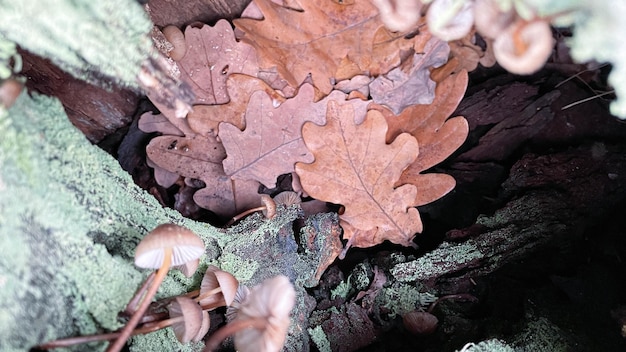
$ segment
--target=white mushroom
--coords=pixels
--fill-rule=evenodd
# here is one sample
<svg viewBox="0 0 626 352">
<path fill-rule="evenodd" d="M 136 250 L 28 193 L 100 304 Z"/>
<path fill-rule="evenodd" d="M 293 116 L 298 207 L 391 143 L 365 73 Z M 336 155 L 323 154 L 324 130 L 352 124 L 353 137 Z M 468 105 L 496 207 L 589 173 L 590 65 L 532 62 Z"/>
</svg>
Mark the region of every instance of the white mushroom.
<svg viewBox="0 0 626 352">
<path fill-rule="evenodd" d="M 450 41 L 460 39 L 466 36 L 470 31 L 473 25 L 474 21 L 473 2 L 462 0 L 434 0 L 431 4 L 427 12 L 426 18 L 429 30 L 434 36 L 446 41 Z"/>
<path fill-rule="evenodd" d="M 520 20 L 510 26 L 494 40 L 493 47 L 495 58 L 500 65 L 511 73 L 520 74 L 531 74 L 539 70 L 545 63 L 551 54 L 554 46 L 554 40 L 549 24 L 544 21 L 538 21 L 528 22 Z"/>
</svg>

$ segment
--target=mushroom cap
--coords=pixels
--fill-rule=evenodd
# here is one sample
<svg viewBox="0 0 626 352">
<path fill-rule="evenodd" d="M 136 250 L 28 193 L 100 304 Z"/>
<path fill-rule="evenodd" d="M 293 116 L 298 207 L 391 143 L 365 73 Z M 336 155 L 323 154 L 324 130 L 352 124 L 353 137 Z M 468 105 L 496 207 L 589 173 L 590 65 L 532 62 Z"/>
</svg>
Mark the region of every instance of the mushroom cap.
<svg viewBox="0 0 626 352">
<path fill-rule="evenodd" d="M 221 293 L 217 293 L 214 295 L 204 298 L 199 301 L 200 305 L 204 306 L 213 303 L 221 301 L 223 299 L 228 307 L 232 303 L 235 297 L 239 283 L 237 279 L 230 273 L 222 270 L 215 266 L 209 265 L 201 283 L 200 290 L 200 295 L 217 288 L 221 288 Z"/>
<path fill-rule="evenodd" d="M 510 25 L 515 19 L 515 13 L 512 7 L 507 11 L 503 11 L 496 0 L 476 0 L 474 6 L 474 24 L 476 29 L 483 37 L 487 37 L 492 39 L 496 37 Z"/>
<path fill-rule="evenodd" d="M 205 251 L 203 240 L 190 230 L 174 224 L 163 224 L 158 226 L 145 236 L 138 245 L 135 252 L 135 265 L 142 268 L 159 269 L 164 261 L 164 251 L 167 247 L 172 249 L 172 257 L 171 266 L 175 266 L 182 265 L 190 261 L 199 258 Z"/>
<path fill-rule="evenodd" d="M 295 204 L 299 204 L 303 201 L 301 201 L 301 197 L 296 192 L 290 191 L 285 191 L 280 193 L 274 197 L 274 201 L 278 204 L 282 204 L 286 206 L 289 206 Z"/>
<path fill-rule="evenodd" d="M 185 276 L 189 278 L 194 275 L 199 265 L 199 258 L 197 258 L 197 259 L 189 261 L 181 265 L 178 265 L 172 268 L 179 270 L 184 276 Z"/>
<path fill-rule="evenodd" d="M 235 321 L 253 318 L 267 319 L 267 326 L 263 329 L 259 329 L 251 328 L 242 330 L 235 333 L 234 337 L 236 349 L 241 352 L 256 351 L 266 352 L 273 351 L 280 351 L 284 344 L 286 337 L 287 331 L 291 322 L 290 315 L 292 309 L 295 303 L 295 290 L 287 277 L 281 275 L 267 280 L 252 288 L 244 301 L 241 305 L 237 314 Z"/>
<path fill-rule="evenodd" d="M 208 331 L 210 327 L 210 321 L 209 312 L 203 309 L 202 314 L 202 323 L 200 328 L 197 334 L 191 339 L 193 342 L 197 342 L 201 341 L 208 332 Z"/>
<path fill-rule="evenodd" d="M 170 303 L 168 307 L 170 318 L 183 317 L 183 320 L 172 324 L 172 328 L 178 340 L 182 343 L 187 343 L 197 336 L 202 327 L 203 321 L 203 312 L 200 306 L 193 300 L 187 297 L 180 296 Z"/>
<path fill-rule="evenodd" d="M 466 36 L 470 31 L 474 23 L 473 2 L 467 1 L 462 3 L 460 7 L 454 5 L 459 4 L 454 0 L 434 0 L 428 9 L 426 17 L 429 31 L 435 36 L 442 40 L 449 41 L 460 39 Z"/>
<path fill-rule="evenodd" d="M 249 294 L 250 290 L 246 285 L 239 285 L 234 298 L 233 302 L 228 306 L 225 314 L 227 322 L 229 322 L 235 319 L 241 305 L 245 300 Z"/>
<path fill-rule="evenodd" d="M 404 326 L 407 330 L 413 334 L 418 335 L 425 335 L 432 334 L 436 330 L 438 325 L 438 321 L 437 317 L 430 313 L 422 311 L 415 310 L 410 312 L 406 314 L 402 317 Z"/>
<path fill-rule="evenodd" d="M 266 209 L 263 210 L 263 214 L 266 218 L 271 219 L 275 217 L 276 215 L 276 203 L 269 195 L 265 194 L 261 194 L 261 200 Z"/>
<path fill-rule="evenodd" d="M 528 23 L 521 21 L 511 25 L 494 40 L 493 47 L 495 57 L 498 63 L 509 72 L 522 75 L 527 74 L 531 74 L 542 68 L 552 52 L 555 43 L 549 23 L 545 21 L 536 21 Z M 516 34 L 526 47 L 524 51 L 520 53 L 516 52 L 515 39 Z"/>
</svg>

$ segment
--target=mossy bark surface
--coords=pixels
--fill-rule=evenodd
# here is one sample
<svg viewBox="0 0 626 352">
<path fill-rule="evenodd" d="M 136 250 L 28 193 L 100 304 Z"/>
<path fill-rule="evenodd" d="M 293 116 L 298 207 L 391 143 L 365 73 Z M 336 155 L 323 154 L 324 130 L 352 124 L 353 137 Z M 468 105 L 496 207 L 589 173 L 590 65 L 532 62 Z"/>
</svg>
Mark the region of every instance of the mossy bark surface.
<svg viewBox="0 0 626 352">
<path fill-rule="evenodd" d="M 206 254 L 196 275 L 188 279 L 177 272 L 172 272 L 159 290 L 158 297 L 165 297 L 183 293 L 197 286 L 208 263 L 232 269 L 244 284 L 253 285 L 268 277 L 280 274 L 288 275 L 297 287 L 298 301 L 294 316 L 302 317 L 293 325 L 305 324 L 310 311 L 305 302 L 304 282 L 311 282 L 317 263 L 299 258 L 291 222 L 301 215 L 298 207 L 281 208 L 276 218 L 268 221 L 260 216 L 249 217 L 233 228 L 224 230 L 186 219 L 170 209 L 165 209 L 151 196 L 139 188 L 112 157 L 91 144 L 68 120 L 57 99 L 24 92 L 13 107 L 0 117 L 2 136 L 0 140 L 0 248 L 4 249 L 0 261 L 0 350 L 26 351 L 33 346 L 52 339 L 120 328 L 117 316 L 148 272 L 136 270 L 132 261 L 135 246 L 146 233 L 161 223 L 172 222 L 189 228 L 202 237 L 206 245 Z M 133 340 L 133 350 L 156 350 L 149 346 L 175 350 L 199 350 L 201 345 L 179 345 L 167 330 Z M 288 342 L 290 351 L 306 349 L 308 338 L 294 331 L 301 329 L 294 326 Z"/>
</svg>

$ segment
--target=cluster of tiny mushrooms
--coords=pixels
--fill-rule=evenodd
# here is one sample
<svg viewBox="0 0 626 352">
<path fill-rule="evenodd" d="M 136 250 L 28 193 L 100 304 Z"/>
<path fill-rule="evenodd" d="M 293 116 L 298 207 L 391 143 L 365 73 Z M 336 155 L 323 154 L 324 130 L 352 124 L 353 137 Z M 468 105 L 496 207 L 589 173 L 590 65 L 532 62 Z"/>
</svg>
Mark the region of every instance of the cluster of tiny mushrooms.
<svg viewBox="0 0 626 352">
<path fill-rule="evenodd" d="M 295 291 L 288 278 L 281 275 L 269 279 L 250 289 L 243 285 L 231 274 L 212 265 L 208 267 L 198 290 L 183 295 L 152 302 L 157 290 L 170 268 L 178 268 L 186 277 L 191 277 L 199 265 L 199 259 L 205 251 L 203 240 L 190 230 L 176 224 L 161 224 L 146 235 L 138 245 L 135 252 L 135 265 L 141 268 L 156 269 L 148 277 L 129 302 L 123 314 L 130 317 L 121 331 L 103 334 L 66 338 L 48 342 L 37 347 L 43 349 L 50 349 L 97 341 L 112 340 L 107 349 L 108 352 L 118 352 L 123 348 L 130 336 L 147 333 L 171 326 L 177 339 L 182 343 L 201 341 L 207 333 L 210 327 L 209 311 L 222 306 L 228 306 L 226 315 L 228 323 L 212 334 L 206 342 L 205 351 L 214 351 L 226 337 L 234 335 L 235 348 L 239 351 L 278 351 L 282 348 L 290 322 L 290 314 L 295 302 Z M 158 308 L 167 303 L 167 314 L 160 312 Z M 151 305 L 154 309 L 148 310 Z"/>
</svg>

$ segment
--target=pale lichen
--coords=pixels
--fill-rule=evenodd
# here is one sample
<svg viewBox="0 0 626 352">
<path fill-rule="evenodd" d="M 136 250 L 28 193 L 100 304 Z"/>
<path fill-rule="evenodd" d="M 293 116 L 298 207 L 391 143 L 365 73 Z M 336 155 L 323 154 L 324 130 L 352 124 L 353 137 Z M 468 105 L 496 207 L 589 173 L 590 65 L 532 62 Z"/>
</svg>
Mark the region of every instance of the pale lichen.
<svg viewBox="0 0 626 352">
<path fill-rule="evenodd" d="M 97 329 L 114 329 L 118 327 L 117 316 L 119 309 L 132 294 L 140 280 L 140 275 L 129 262 L 111 256 L 102 245 L 96 244 L 88 237 L 85 229 L 95 229 L 98 225 L 87 208 L 81 206 L 70 188 L 75 186 L 71 181 L 82 176 L 78 171 L 68 180 L 57 174 L 59 168 L 67 167 L 75 170 L 60 154 L 67 153 L 67 158 L 71 158 L 73 150 L 59 140 L 66 138 L 71 142 L 77 140 L 70 135 L 64 137 L 62 130 L 69 126 L 60 104 L 54 99 L 35 95 L 31 98 L 24 92 L 6 117 L 0 117 L 0 123 L 4 128 L 0 146 L 0 174 L 5 186 L 0 194 L 0 245 L 4 252 L 0 261 L 0 312 L 0 350 L 25 350 L 42 341 L 71 335 L 95 333 Z M 30 329 L 23 329 L 16 321 L 26 322 Z M 50 135 L 41 132 L 49 128 Z"/>
<path fill-rule="evenodd" d="M 505 343 L 505 342 L 498 339 L 490 339 L 488 340 L 482 341 L 478 343 L 469 343 L 464 346 L 459 352 L 512 352 L 516 351 L 510 346 Z"/>
<path fill-rule="evenodd" d="M 570 345 L 563 331 L 544 317 L 537 316 L 532 313 L 528 313 L 525 319 L 526 326 L 513 338 L 511 344 L 516 351 L 529 352 L 567 351 L 570 350 Z"/>
<path fill-rule="evenodd" d="M 394 282 L 391 286 L 383 288 L 376 298 L 376 305 L 387 308 L 389 312 L 388 314 L 390 318 L 394 318 L 397 315 L 403 315 L 416 309 L 426 309 L 430 304 L 436 300 L 436 296 L 427 292 L 420 292 L 418 288 L 412 285 L 402 283 L 398 282 Z"/>
<path fill-rule="evenodd" d="M 390 271 L 397 280 L 402 282 L 419 281 L 435 278 L 450 272 L 451 268 L 466 264 L 476 260 L 480 260 L 484 255 L 474 241 L 471 240 L 463 243 L 455 243 L 445 242 L 440 245 L 434 250 L 415 260 L 395 265 Z"/>
<path fill-rule="evenodd" d="M 120 326 L 117 316 L 149 271 L 137 270 L 132 261 L 135 246 L 143 236 L 159 224 L 169 222 L 187 227 L 203 238 L 207 249 L 201 260 L 200 271 L 212 262 L 231 268 L 245 278 L 244 283 L 252 285 L 266 278 L 280 274 L 289 276 L 297 289 L 297 303 L 293 312 L 294 322 L 290 328 L 286 349 L 294 352 L 308 346 L 308 335 L 301 333 L 308 328 L 306 320 L 314 306 L 303 287 L 314 276 L 317 266 L 300 258 L 293 231 L 293 221 L 303 214 L 298 206 L 280 208 L 276 217 L 270 221 L 254 214 L 243 220 L 235 227 L 225 230 L 182 218 L 180 214 L 164 208 L 149 194 L 138 188 L 112 157 L 91 144 L 67 119 L 57 99 L 23 93 L 8 114 L 0 118 L 3 134 L 0 144 L 0 179 L 3 185 L 0 191 L 0 245 L 5 251 L 0 260 L 0 350 L 27 350 L 34 345 L 56 338 L 94 333 L 98 330 L 114 330 Z M 160 287 L 157 297 L 166 297 L 187 292 L 198 286 L 201 272 L 188 279 L 176 272 L 169 275 Z M 172 350 L 182 349 L 167 330 L 131 340 L 143 346 L 168 343 Z M 14 321 L 28 321 L 29 330 L 21 329 Z M 101 349 L 104 344 L 97 344 L 92 348 Z"/>
<path fill-rule="evenodd" d="M 144 61 L 149 55 L 152 45 L 148 35 L 152 27 L 152 23 L 143 9 L 136 0 L 116 0 L 102 1 L 40 0 L 18 1 L 0 0 L 0 33 L 23 48 L 40 56 L 49 58 L 60 67 L 78 78 L 103 85 L 109 80 L 124 86 L 137 87 L 136 78 Z"/>
<path fill-rule="evenodd" d="M 7 40 L 0 32 L 0 81 L 9 78 L 14 72 L 21 70 L 18 64 L 20 61 L 20 57 L 17 51 L 16 46 L 14 42 Z M 11 63 L 13 62 L 17 64 Z M 0 109 L 2 108 L 0 105 Z"/>
<path fill-rule="evenodd" d="M 320 352 L 330 352 L 332 351 L 330 343 L 322 327 L 321 326 L 317 326 L 313 328 L 309 328 L 307 331 L 311 337 L 312 341 L 313 341 Z"/>
</svg>

